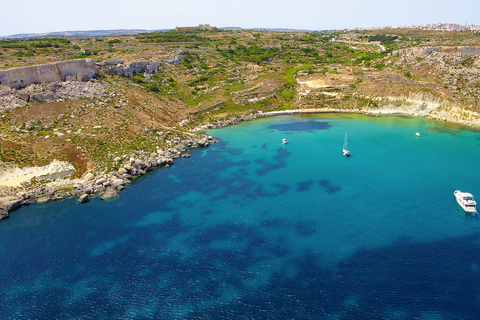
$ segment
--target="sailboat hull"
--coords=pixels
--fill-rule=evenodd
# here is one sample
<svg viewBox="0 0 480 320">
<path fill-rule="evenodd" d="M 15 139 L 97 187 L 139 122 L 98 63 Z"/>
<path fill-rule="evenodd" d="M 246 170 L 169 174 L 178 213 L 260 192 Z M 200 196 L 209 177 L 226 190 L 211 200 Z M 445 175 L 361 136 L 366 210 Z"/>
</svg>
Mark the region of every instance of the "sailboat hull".
<svg viewBox="0 0 480 320">
<path fill-rule="evenodd" d="M 343 147 L 343 155 L 346 156 L 350 156 L 350 152 L 347 148 L 348 143 L 347 140 L 347 133 L 345 136 L 345 139 Z"/>
</svg>

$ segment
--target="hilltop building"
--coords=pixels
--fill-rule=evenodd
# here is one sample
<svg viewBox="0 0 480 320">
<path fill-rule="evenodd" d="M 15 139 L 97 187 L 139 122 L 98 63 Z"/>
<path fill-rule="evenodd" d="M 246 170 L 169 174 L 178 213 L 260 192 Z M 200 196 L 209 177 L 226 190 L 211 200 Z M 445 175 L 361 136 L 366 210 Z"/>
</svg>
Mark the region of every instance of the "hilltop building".
<svg viewBox="0 0 480 320">
<path fill-rule="evenodd" d="M 199 30 L 197 29 L 204 30 L 215 30 L 216 28 L 217 27 L 213 27 L 208 24 L 200 24 L 199 26 L 193 27 L 176 27 L 176 31 L 186 31 Z"/>
</svg>

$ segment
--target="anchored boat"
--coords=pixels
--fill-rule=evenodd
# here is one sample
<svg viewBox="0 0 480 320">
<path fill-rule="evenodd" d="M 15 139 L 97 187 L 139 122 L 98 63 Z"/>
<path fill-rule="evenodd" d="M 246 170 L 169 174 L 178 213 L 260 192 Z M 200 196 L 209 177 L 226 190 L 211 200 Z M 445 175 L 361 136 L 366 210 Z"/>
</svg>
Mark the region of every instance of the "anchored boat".
<svg viewBox="0 0 480 320">
<path fill-rule="evenodd" d="M 349 155 L 350 157 L 350 152 L 347 147 L 348 144 L 347 139 L 347 134 L 346 132 L 345 140 L 343 146 L 343 155 L 348 157 Z"/>
<path fill-rule="evenodd" d="M 472 194 L 466 192 L 462 192 L 459 190 L 455 190 L 454 194 L 459 205 L 463 208 L 465 212 L 470 213 L 476 213 L 476 203 L 474 199 Z"/>
</svg>

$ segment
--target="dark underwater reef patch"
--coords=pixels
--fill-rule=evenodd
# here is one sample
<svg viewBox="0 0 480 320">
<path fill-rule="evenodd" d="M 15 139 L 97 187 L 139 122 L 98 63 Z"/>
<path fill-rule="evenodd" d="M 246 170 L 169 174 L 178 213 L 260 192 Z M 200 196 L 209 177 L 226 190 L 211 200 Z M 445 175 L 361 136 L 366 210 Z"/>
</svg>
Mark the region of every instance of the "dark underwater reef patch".
<svg viewBox="0 0 480 320">
<path fill-rule="evenodd" d="M 318 181 L 320 185 L 321 186 L 326 189 L 327 192 L 331 194 L 334 193 L 338 192 L 342 189 L 340 188 L 342 187 L 336 186 L 331 185 L 330 181 L 326 180 L 320 180 Z"/>
<path fill-rule="evenodd" d="M 297 192 L 304 192 L 309 190 L 312 185 L 313 185 L 314 181 L 310 180 L 306 180 L 301 182 L 300 182 L 296 184 L 297 190 Z"/>
</svg>

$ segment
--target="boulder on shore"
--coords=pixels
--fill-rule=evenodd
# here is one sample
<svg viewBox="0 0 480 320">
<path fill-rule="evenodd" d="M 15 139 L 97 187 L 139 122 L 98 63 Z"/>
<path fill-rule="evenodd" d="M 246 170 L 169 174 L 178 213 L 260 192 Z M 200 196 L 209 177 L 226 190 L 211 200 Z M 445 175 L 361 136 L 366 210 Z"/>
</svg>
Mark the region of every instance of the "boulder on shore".
<svg viewBox="0 0 480 320">
<path fill-rule="evenodd" d="M 84 194 L 80 196 L 78 200 L 79 203 L 85 203 L 89 201 L 89 196 L 88 194 Z"/>
<path fill-rule="evenodd" d="M 48 196 L 43 196 L 45 197 L 41 197 L 37 199 L 37 203 L 44 203 L 49 201 L 50 200 Z"/>
<path fill-rule="evenodd" d="M 119 196 L 116 192 L 112 190 L 109 190 L 101 194 L 100 195 L 100 199 L 105 200 L 117 197 Z"/>
</svg>

